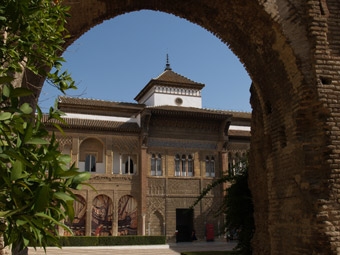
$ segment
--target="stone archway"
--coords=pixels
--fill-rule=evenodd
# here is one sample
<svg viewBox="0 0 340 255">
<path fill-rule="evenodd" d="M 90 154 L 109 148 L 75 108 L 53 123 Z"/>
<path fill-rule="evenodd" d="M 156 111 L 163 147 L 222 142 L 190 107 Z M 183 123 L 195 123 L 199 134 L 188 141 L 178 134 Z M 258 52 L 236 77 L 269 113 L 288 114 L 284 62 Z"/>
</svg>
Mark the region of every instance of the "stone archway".
<svg viewBox="0 0 340 255">
<path fill-rule="evenodd" d="M 164 235 L 165 228 L 164 227 L 165 225 L 164 216 L 157 210 L 150 215 L 148 226 L 149 235 L 159 235 L 157 236 Z"/>
<path fill-rule="evenodd" d="M 338 219 L 339 203 L 338 173 L 340 167 L 339 94 L 336 87 L 339 83 L 340 55 L 338 42 L 340 17 L 340 5 L 339 1 L 323 0 L 310 1 L 296 0 L 248 1 L 202 0 L 192 1 L 170 0 L 159 1 L 153 0 L 88 0 L 80 1 L 66 0 L 65 4 L 70 5 L 72 18 L 67 22 L 71 37 L 66 46 L 70 44 L 89 29 L 105 20 L 128 12 L 146 9 L 162 11 L 182 17 L 207 29 L 228 45 L 244 64 L 253 81 L 251 89 L 252 119 L 252 133 L 250 159 L 250 184 L 254 198 L 256 231 L 253 244 L 255 250 L 254 254 L 309 254 L 313 253 L 336 254 L 340 237 L 338 233 L 340 226 Z M 27 81 L 41 86 L 43 81 L 29 76 Z"/>
</svg>

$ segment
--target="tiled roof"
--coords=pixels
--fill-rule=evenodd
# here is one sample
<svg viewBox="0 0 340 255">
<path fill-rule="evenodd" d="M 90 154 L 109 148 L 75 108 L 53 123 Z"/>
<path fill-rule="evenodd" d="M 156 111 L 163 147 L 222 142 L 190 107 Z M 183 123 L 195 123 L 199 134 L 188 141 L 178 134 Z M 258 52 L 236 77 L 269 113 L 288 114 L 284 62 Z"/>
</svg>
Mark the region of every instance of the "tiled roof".
<svg viewBox="0 0 340 255">
<path fill-rule="evenodd" d="M 166 70 L 156 78 L 149 81 L 149 82 L 138 94 L 134 99 L 134 100 L 138 101 L 155 85 L 162 85 L 176 87 L 197 89 L 201 89 L 205 86 L 204 84 L 193 81 L 171 70 Z"/>
<path fill-rule="evenodd" d="M 188 112 L 206 113 L 217 114 L 228 115 L 232 115 L 233 118 L 242 118 L 251 119 L 251 113 L 247 112 L 227 111 L 223 110 L 219 110 L 204 108 L 187 107 L 175 106 L 166 105 L 162 106 L 156 106 L 146 107 L 149 109 L 156 109 L 173 111 Z"/>
<path fill-rule="evenodd" d="M 185 84 L 200 85 L 201 85 L 203 89 L 204 86 L 205 85 L 191 80 L 171 70 L 166 70 L 156 78 L 154 80 L 160 81 L 177 83 L 181 84 Z"/>
<path fill-rule="evenodd" d="M 64 124 L 57 120 L 54 120 L 50 121 L 58 124 L 63 128 L 67 128 L 84 129 L 88 130 L 105 131 L 116 131 L 135 132 L 139 132 L 140 128 L 137 123 L 127 122 L 108 121 L 104 120 L 81 119 L 72 118 L 63 118 L 67 124 L 67 125 Z M 46 123 L 48 119 L 48 115 L 44 115 L 42 120 Z M 52 124 L 48 124 L 46 125 L 51 125 L 52 127 Z"/>
<path fill-rule="evenodd" d="M 223 111 L 218 111 L 214 110 L 206 109 L 192 107 L 188 107 L 174 106 L 167 105 L 163 106 L 156 106 L 148 107 L 145 109 L 149 109 L 153 112 L 165 113 L 172 114 L 184 113 L 193 114 L 206 114 L 220 116 L 230 116 L 231 118 L 231 113 Z"/>
<path fill-rule="evenodd" d="M 58 103 L 61 104 L 83 105 L 92 106 L 108 107 L 127 106 L 143 108 L 145 106 L 142 104 L 134 103 L 120 102 L 108 101 L 95 99 L 83 98 L 71 97 L 59 96 L 58 99 Z"/>
</svg>

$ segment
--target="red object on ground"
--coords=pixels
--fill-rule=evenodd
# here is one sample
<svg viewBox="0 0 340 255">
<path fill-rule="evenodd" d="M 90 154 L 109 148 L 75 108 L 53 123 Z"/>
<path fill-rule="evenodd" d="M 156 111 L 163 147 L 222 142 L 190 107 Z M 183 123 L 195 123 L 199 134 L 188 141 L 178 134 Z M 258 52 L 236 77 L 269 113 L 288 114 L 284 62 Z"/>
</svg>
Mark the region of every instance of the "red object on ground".
<svg viewBox="0 0 340 255">
<path fill-rule="evenodd" d="M 212 224 L 206 224 L 206 240 L 209 241 L 214 241 L 214 225 Z"/>
</svg>

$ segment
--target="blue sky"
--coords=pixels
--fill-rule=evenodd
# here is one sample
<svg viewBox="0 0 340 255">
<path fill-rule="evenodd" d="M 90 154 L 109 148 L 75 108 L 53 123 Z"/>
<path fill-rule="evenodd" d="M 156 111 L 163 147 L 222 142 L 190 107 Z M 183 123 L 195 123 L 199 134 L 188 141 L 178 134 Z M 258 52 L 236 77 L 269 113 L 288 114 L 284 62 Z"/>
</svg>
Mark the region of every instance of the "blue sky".
<svg viewBox="0 0 340 255">
<path fill-rule="evenodd" d="M 207 108 L 240 111 L 252 111 L 249 102 L 250 95 L 249 90 L 251 81 L 246 71 L 235 55 L 230 51 L 226 45 L 213 35 L 201 27 L 175 16 L 160 12 L 150 11 L 140 11 L 122 15 L 107 21 L 93 28 L 68 47 L 63 56 L 67 60 L 63 67 L 70 72 L 77 85 L 78 90 L 67 91 L 67 95 L 80 97 L 123 102 L 135 102 L 133 99 L 149 80 L 156 77 L 163 72 L 166 61 L 166 55 L 168 52 L 172 70 L 192 80 L 206 85 L 202 92 L 203 107 Z M 49 85 L 45 84 L 38 103 L 44 112 L 48 111 L 49 106 L 53 105 L 55 100 L 61 93 Z"/>
</svg>

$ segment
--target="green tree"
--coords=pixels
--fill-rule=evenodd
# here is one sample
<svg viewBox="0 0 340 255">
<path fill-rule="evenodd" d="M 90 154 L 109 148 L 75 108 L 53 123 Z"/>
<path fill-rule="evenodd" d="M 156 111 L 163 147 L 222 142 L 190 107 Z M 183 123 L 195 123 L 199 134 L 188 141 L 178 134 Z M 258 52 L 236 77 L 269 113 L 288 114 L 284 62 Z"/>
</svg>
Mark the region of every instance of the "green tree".
<svg viewBox="0 0 340 255">
<path fill-rule="evenodd" d="M 61 154 L 58 149 L 59 145 L 54 134 L 49 134 L 42 119 L 43 115 L 39 108 L 35 115 L 37 95 L 27 88 L 23 88 L 25 76 L 29 73 L 44 78 L 63 92 L 71 88 L 75 88 L 74 83 L 68 73 L 60 71 L 61 64 L 64 60 L 58 55 L 62 52 L 66 32 L 64 27 L 66 20 L 68 7 L 63 6 L 59 0 L 2 0 L 0 7 L 0 172 L 0 217 L 5 220 L 0 229 L 4 237 L 5 245 L 12 245 L 12 254 L 27 254 L 26 246 L 30 245 L 34 247 L 41 246 L 45 248 L 48 243 L 57 243 L 58 237 L 56 226 L 60 226 L 68 230 L 67 226 L 60 222 L 68 217 L 72 220 L 73 214 L 74 189 L 79 189 L 84 182 L 90 178 L 89 173 L 79 173 L 74 165 L 69 166 L 71 160 L 69 156 Z M 56 124 L 55 119 L 63 122 L 61 117 L 62 113 L 51 108 L 48 115 L 48 121 L 62 132 L 61 128 Z M 53 68 L 57 70 L 53 73 L 48 72 Z"/>
<path fill-rule="evenodd" d="M 248 184 L 248 161 L 243 159 L 242 164 L 233 167 L 234 171 L 230 171 L 228 175 L 223 176 L 204 189 L 198 199 L 195 201 L 194 206 L 207 195 L 210 190 L 219 185 L 225 183 L 231 183 L 230 187 L 226 189 L 226 195 L 223 200 L 223 202 L 216 214 L 221 214 L 225 215 L 226 222 L 224 227 L 229 230 L 235 230 L 238 234 L 237 245 L 235 248 L 236 254 L 248 255 L 252 254 L 251 242 L 255 229 L 254 221 L 252 196 Z"/>
</svg>

